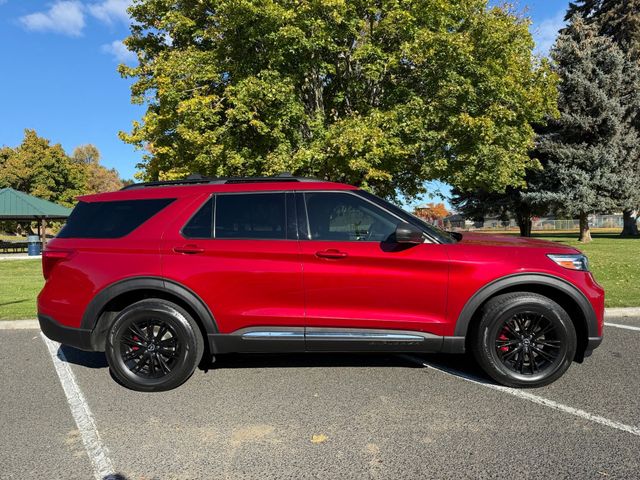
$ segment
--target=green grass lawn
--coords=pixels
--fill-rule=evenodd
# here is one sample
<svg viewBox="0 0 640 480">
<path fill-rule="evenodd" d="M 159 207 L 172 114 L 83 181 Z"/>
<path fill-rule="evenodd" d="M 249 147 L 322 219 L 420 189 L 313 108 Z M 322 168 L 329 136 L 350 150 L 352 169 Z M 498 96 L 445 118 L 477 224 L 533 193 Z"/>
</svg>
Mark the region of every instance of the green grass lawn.
<svg viewBox="0 0 640 480">
<path fill-rule="evenodd" d="M 620 238 L 615 234 L 593 233 L 594 240 L 588 244 L 580 244 L 575 233 L 536 233 L 535 237 L 563 243 L 576 247 L 588 255 L 592 270 L 598 282 L 603 285 L 606 291 L 606 303 L 608 307 L 640 306 L 640 239 Z M 36 260 L 16 260 L 12 261 L 0 261 L 0 319 L 14 319 L 35 318 L 36 314 L 35 299 L 43 284 L 40 261 Z"/>
<path fill-rule="evenodd" d="M 33 260 L 14 260 L 8 261 L 0 260 L 0 320 L 34 318 L 36 317 L 36 297 L 42 287 L 44 281 L 42 275 L 41 262 L 35 259 Z"/>
</svg>

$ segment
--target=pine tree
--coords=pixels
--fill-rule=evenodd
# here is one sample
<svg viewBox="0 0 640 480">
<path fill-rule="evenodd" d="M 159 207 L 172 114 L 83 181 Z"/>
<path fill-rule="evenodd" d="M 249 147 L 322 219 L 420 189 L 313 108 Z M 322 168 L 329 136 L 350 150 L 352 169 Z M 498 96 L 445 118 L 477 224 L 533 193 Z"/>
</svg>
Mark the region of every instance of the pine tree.
<svg viewBox="0 0 640 480">
<path fill-rule="evenodd" d="M 582 15 L 586 22 L 595 25 L 601 35 L 606 35 L 612 38 L 628 57 L 630 61 L 636 62 L 640 61 L 640 0 L 581 0 L 570 4 L 567 14 L 567 20 L 576 14 Z M 634 213 L 640 206 L 640 158 L 628 158 L 628 189 L 620 191 L 623 201 L 624 224 L 622 235 L 638 235 L 638 230 Z M 640 121 L 636 121 L 636 128 L 640 131 Z"/>
<path fill-rule="evenodd" d="M 640 106 L 636 92 L 639 78 L 637 63 L 627 61 L 623 52 L 610 37 L 599 35 L 596 26 L 588 23 L 580 16 L 574 16 L 569 25 L 559 36 L 551 54 L 555 69 L 560 79 L 559 90 L 560 118 L 550 121 L 547 132 L 539 136 L 538 151 L 546 166 L 542 190 L 528 195 L 531 200 L 550 202 L 558 212 L 579 216 L 580 222 L 580 242 L 591 241 L 588 220 L 589 213 L 607 212 L 619 208 L 624 191 L 629 190 L 628 158 L 638 158 L 638 132 L 633 126 L 635 112 Z"/>
</svg>

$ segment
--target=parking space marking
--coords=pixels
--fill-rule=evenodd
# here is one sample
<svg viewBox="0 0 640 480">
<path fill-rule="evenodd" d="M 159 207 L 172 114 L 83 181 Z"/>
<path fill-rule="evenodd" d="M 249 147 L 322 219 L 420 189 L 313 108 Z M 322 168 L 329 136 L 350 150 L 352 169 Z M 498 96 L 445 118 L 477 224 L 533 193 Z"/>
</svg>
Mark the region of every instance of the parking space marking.
<svg viewBox="0 0 640 480">
<path fill-rule="evenodd" d="M 640 437 L 640 427 L 628 425 L 597 415 L 550 400 L 523 390 L 490 383 L 484 380 L 465 373 L 437 365 L 432 364 L 412 355 L 401 355 L 413 362 L 417 362 L 423 366 L 466 381 L 472 383 L 496 390 L 541 405 L 555 409 L 578 417 L 587 420 L 609 427 L 635 435 Z"/>
<path fill-rule="evenodd" d="M 109 457 L 107 449 L 102 442 L 90 409 L 77 383 L 74 375 L 63 353 L 59 348 L 60 344 L 49 339 L 41 333 L 42 338 L 48 349 L 70 408 L 73 417 L 80 433 L 83 444 L 92 464 L 95 478 L 99 480 L 115 478 L 113 465 Z"/>
<path fill-rule="evenodd" d="M 634 331 L 640 331 L 640 327 L 638 327 L 627 325 L 618 324 L 606 322 L 604 324 L 605 326 L 609 326 L 617 328 L 626 329 Z"/>
</svg>

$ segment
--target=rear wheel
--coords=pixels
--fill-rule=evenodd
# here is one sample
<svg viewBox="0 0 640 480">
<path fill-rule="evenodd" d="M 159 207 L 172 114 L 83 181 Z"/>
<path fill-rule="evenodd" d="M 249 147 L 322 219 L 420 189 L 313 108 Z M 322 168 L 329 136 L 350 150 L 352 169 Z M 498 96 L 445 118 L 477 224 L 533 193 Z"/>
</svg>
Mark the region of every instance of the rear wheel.
<svg viewBox="0 0 640 480">
<path fill-rule="evenodd" d="M 204 351 L 204 342 L 196 321 L 183 308 L 168 301 L 160 299 L 146 299 L 131 305 L 118 314 L 108 334 L 106 345 L 106 356 L 114 376 L 126 387 L 140 391 L 159 391 L 172 389 L 180 385 L 192 375 Z"/>
<path fill-rule="evenodd" d="M 541 295 L 527 292 L 500 295 L 490 300 L 484 307 L 482 317 L 472 337 L 472 351 L 479 364 L 488 375 L 501 384 L 514 387 L 538 387 L 551 383 L 560 377 L 569 367 L 576 353 L 577 343 L 575 328 L 566 311 L 554 301 Z"/>
</svg>

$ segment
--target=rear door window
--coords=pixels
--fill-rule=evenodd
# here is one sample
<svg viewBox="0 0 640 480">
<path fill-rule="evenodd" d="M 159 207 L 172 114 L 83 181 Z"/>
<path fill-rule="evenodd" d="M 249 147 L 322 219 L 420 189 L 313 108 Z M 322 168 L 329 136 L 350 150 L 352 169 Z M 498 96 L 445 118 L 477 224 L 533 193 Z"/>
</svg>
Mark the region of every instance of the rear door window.
<svg viewBox="0 0 640 480">
<path fill-rule="evenodd" d="M 142 199 L 140 200 L 132 200 L 101 202 L 79 202 L 72 212 L 63 228 L 58 234 L 58 238 L 80 238 L 111 239 L 126 236 L 171 203 L 175 199 Z"/>
<path fill-rule="evenodd" d="M 257 193 L 255 194 L 224 194 L 216 195 L 214 230 L 214 237 L 220 239 L 287 239 L 286 202 L 284 193 Z"/>
</svg>

